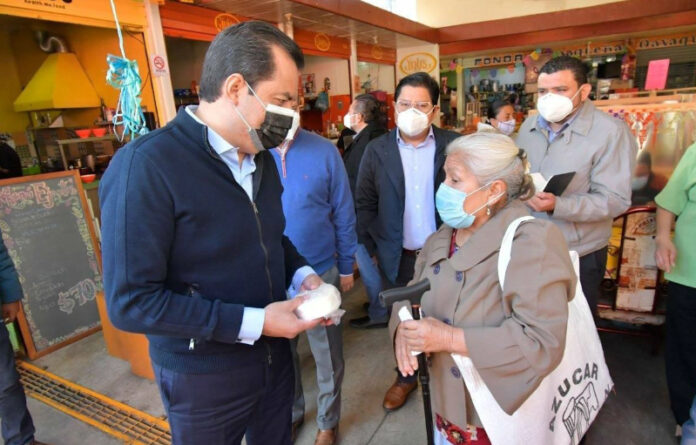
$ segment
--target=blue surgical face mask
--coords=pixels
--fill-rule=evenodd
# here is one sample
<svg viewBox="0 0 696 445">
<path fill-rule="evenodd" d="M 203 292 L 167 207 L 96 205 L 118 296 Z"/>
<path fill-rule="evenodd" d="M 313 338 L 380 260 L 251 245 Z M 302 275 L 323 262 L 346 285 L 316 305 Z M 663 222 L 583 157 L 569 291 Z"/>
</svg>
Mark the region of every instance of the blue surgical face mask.
<svg viewBox="0 0 696 445">
<path fill-rule="evenodd" d="M 469 193 L 464 192 L 453 188 L 443 182 L 439 187 L 436 196 L 436 208 L 443 222 L 449 226 L 456 229 L 461 229 L 470 227 L 474 222 L 476 213 L 483 208 L 490 204 L 490 200 L 475 210 L 471 213 L 467 213 L 464 209 L 464 203 L 467 197 L 488 186 L 489 184 L 480 187 Z M 501 194 L 492 199 L 503 195 Z"/>
</svg>

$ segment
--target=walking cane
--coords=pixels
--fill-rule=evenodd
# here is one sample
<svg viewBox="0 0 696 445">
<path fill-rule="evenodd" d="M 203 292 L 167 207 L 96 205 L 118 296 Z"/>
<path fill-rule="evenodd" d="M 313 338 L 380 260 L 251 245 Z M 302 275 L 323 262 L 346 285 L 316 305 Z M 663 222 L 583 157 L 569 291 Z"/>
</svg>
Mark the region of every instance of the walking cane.
<svg viewBox="0 0 696 445">
<path fill-rule="evenodd" d="M 413 319 L 420 320 L 420 305 L 421 299 L 424 293 L 430 290 L 430 281 L 426 278 L 410 286 L 392 289 L 380 292 L 379 298 L 385 307 L 390 307 L 395 303 L 401 301 L 406 300 L 411 303 Z M 425 354 L 422 353 L 417 356 L 418 364 L 419 381 L 421 385 L 424 406 L 427 440 L 427 445 L 434 445 L 434 430 L 433 426 L 429 387 L 429 374 Z"/>
</svg>

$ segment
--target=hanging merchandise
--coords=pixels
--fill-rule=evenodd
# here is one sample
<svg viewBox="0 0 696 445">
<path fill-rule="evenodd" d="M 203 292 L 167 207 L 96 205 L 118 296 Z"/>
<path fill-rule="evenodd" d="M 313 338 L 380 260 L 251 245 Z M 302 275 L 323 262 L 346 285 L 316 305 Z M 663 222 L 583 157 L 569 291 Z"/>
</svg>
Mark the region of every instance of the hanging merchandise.
<svg viewBox="0 0 696 445">
<path fill-rule="evenodd" d="M 497 76 L 498 70 L 496 69 L 492 69 L 488 71 L 491 78 L 495 78 Z"/>
<path fill-rule="evenodd" d="M 142 82 L 139 72 L 137 61 L 126 59 L 121 29 L 116 10 L 114 0 L 110 0 L 119 40 L 119 44 L 121 52 L 121 57 L 110 54 L 106 56 L 109 67 L 106 76 L 107 83 L 113 87 L 120 90 L 119 100 L 113 118 L 114 127 L 122 126 L 122 132 L 118 139 L 122 141 L 129 136 L 133 138 L 148 133 L 146 123 L 141 104 L 141 86 Z"/>
</svg>

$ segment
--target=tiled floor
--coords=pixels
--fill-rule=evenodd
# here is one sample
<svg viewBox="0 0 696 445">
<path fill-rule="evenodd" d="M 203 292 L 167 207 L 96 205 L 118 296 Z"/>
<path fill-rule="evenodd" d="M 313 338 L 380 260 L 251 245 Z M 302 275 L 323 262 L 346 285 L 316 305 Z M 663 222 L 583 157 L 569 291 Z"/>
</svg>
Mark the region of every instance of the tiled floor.
<svg viewBox="0 0 696 445">
<path fill-rule="evenodd" d="M 667 445 L 677 443 L 665 385 L 663 355 L 652 356 L 647 339 L 613 334 L 601 334 L 605 352 L 617 389 L 598 416 L 587 437 L 586 444 Z M 382 397 L 395 376 L 391 351 L 386 330 L 359 331 L 344 325 L 344 343 L 346 363 L 346 373 L 343 390 L 343 412 L 340 427 L 340 443 L 344 445 L 425 444 L 422 402 L 418 393 L 414 393 L 404 408 L 391 414 L 385 413 L 381 406 Z M 132 376 L 126 363 L 107 355 L 101 334 L 96 334 L 34 362 L 49 371 L 157 416 L 165 415 L 158 392 L 153 382 Z M 54 445 L 111 445 L 119 442 L 96 429 L 31 399 L 29 403 L 38 431 L 37 438 Z M 300 445 L 312 445 L 316 431 L 316 387 L 314 365 L 305 337 L 301 337 L 299 346 L 307 406 L 306 420 L 296 443 Z M 348 311 L 345 322 L 352 317 L 362 315 L 363 289 L 359 284 L 344 300 L 344 306 Z"/>
</svg>

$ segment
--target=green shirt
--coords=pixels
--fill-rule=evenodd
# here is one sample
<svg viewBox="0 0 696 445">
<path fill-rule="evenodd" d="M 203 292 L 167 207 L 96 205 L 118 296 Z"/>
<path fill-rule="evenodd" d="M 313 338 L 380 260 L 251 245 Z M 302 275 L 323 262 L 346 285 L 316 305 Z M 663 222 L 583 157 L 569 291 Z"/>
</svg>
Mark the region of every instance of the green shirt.
<svg viewBox="0 0 696 445">
<path fill-rule="evenodd" d="M 677 216 L 674 241 L 677 251 L 676 263 L 671 273 L 665 274 L 666 279 L 687 286 L 696 288 L 696 143 L 687 149 L 666 186 L 655 198 L 656 204 Z"/>
</svg>

